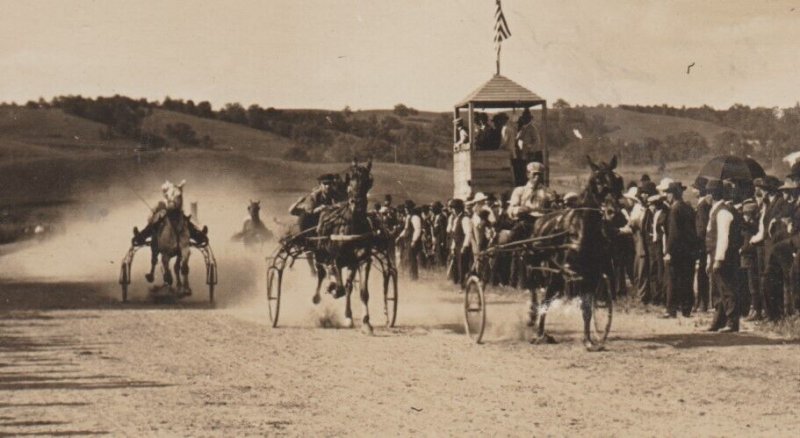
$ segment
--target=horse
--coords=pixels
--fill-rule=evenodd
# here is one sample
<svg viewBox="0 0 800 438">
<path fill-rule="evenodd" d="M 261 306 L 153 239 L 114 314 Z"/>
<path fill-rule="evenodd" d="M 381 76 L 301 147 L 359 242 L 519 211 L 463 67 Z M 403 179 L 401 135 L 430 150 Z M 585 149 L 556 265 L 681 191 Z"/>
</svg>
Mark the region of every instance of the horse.
<svg viewBox="0 0 800 438">
<path fill-rule="evenodd" d="M 584 329 L 583 344 L 588 351 L 598 351 L 603 347 L 592 340 L 590 332 L 590 323 L 592 315 L 592 298 L 604 275 L 612 277 L 611 252 L 607 229 L 612 226 L 621 226 L 614 221 L 620 208 L 618 200 L 622 197 L 623 185 L 622 178 L 613 171 L 617 165 L 616 155 L 609 163 L 596 164 L 587 155 L 587 161 L 592 172 L 579 199 L 578 207 L 548 213 L 537 220 L 531 234 L 531 238 L 546 238 L 550 236 L 562 235 L 551 242 L 565 249 L 556 250 L 555 257 L 560 257 L 560 265 L 552 268 L 565 270 L 576 282 L 575 294 L 580 294 Z M 545 308 L 553 301 L 559 291 L 567 287 L 560 275 L 552 275 L 552 280 L 546 285 L 544 304 Z M 552 343 L 556 341 L 545 332 L 546 311 L 539 315 L 537 335 L 531 343 Z M 535 296 L 535 288 L 530 288 L 532 296 L 531 320 L 535 319 L 537 307 Z"/>
<path fill-rule="evenodd" d="M 273 233 L 265 226 L 260 217 L 260 201 L 256 201 L 250 200 L 249 204 L 247 208 L 248 216 L 243 223 L 242 230 L 233 236 L 231 240 L 241 240 L 246 247 L 251 247 L 256 245 L 260 246 L 273 239 Z"/>
<path fill-rule="evenodd" d="M 369 217 L 367 195 L 374 182 L 371 172 L 372 162 L 371 158 L 366 165 L 361 165 L 354 159 L 346 175 L 344 182 L 346 186 L 347 200 L 330 207 L 321 213 L 316 233 L 321 239 L 317 245 L 314 254 L 318 282 L 313 300 L 316 305 L 320 299 L 320 288 L 328 272 L 332 278 L 327 290 L 339 296 L 346 296 L 345 318 L 347 327 L 353 327 L 351 303 L 351 294 L 356 273 L 363 269 L 360 281 L 360 296 L 364 311 L 362 322 L 362 331 L 366 334 L 373 334 L 373 329 L 370 320 L 368 305 L 369 298 L 368 281 L 372 260 L 372 252 L 376 245 L 381 245 L 384 239 L 376 239 L 375 229 L 378 225 Z M 343 283 L 343 269 L 348 269 L 348 275 Z"/>
<path fill-rule="evenodd" d="M 148 281 L 152 281 L 154 271 L 160 254 L 164 281 L 164 285 L 172 286 L 173 278 L 170 268 L 169 263 L 172 258 L 176 258 L 174 266 L 175 278 L 179 296 L 187 296 L 192 294 L 189 285 L 190 234 L 188 221 L 183 211 L 183 188 L 185 180 L 176 185 L 167 180 L 161 188 L 165 198 L 155 213 L 161 217 L 156 221 L 152 242 L 153 255 L 151 259 L 151 269 L 148 275 Z"/>
</svg>

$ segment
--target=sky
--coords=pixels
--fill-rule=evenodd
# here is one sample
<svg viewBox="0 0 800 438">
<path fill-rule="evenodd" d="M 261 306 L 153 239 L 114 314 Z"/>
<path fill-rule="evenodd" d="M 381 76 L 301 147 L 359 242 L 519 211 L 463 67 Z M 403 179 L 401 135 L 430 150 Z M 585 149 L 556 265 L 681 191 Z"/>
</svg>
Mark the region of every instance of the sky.
<svg viewBox="0 0 800 438">
<path fill-rule="evenodd" d="M 446 111 L 496 72 L 493 36 L 495 0 L 280 0 L 187 1 L 167 0 L 0 0 L 0 101 L 19 101 L 70 94 L 89 96 L 120 94 L 151 99 L 176 98 L 210 101 L 216 108 L 230 101 L 279 108 L 363 109 L 388 108 L 401 103 L 423 110 Z M 800 1 L 730 0 L 681 1 L 609 0 L 603 2 L 564 0 L 502 0 L 503 9 L 512 35 L 502 46 L 501 73 L 552 102 L 561 97 L 573 104 L 662 104 L 726 108 L 735 103 L 769 107 L 794 105 L 800 98 Z M 687 75 L 687 65 L 695 64 Z"/>
</svg>

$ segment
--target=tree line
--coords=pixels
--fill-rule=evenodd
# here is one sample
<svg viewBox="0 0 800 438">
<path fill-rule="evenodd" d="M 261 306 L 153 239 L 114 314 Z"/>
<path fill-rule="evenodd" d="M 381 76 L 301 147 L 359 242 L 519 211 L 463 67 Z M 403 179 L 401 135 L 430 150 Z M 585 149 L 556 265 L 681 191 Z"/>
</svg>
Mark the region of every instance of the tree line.
<svg viewBox="0 0 800 438">
<path fill-rule="evenodd" d="M 253 104 L 246 107 L 239 103 L 229 103 L 215 109 L 208 101 L 197 102 L 166 97 L 161 102 L 120 96 L 89 98 L 77 95 L 27 102 L 27 108 L 58 108 L 69 114 L 104 124 L 103 138 L 132 138 L 145 148 L 158 148 L 171 146 L 212 148 L 215 142 L 207 136 L 200 137 L 189 123 L 173 123 L 158 132 L 143 130 L 143 122 L 156 108 L 244 126 L 274 134 L 292 141 L 293 145 L 283 158 L 300 161 L 331 162 L 347 161 L 354 156 L 372 156 L 375 160 L 449 168 L 452 164 L 452 116 L 448 113 L 421 114 L 418 110 L 400 103 L 390 111 L 354 111 L 347 107 L 339 111 L 321 110 L 285 110 Z M 648 137 L 631 143 L 612 138 L 615 128 L 608 125 L 602 116 L 592 115 L 559 99 L 548 113 L 548 127 L 544 134 L 551 150 L 579 163 L 588 155 L 616 153 L 627 164 L 663 163 L 698 158 L 710 153 L 728 153 L 759 156 L 783 154 L 800 142 L 800 106 L 779 110 L 735 105 L 727 110 L 717 110 L 710 107 L 690 108 L 620 105 L 622 109 L 644 113 L 682 117 L 710 122 L 729 128 L 710 141 L 694 131 L 677 132 L 664 138 Z"/>
</svg>

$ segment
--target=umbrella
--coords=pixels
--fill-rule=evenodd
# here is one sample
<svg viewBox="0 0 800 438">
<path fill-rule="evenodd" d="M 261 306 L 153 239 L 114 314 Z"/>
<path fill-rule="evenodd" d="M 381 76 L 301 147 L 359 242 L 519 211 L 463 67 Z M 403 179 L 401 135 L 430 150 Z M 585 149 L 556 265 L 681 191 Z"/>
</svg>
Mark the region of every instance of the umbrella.
<svg viewBox="0 0 800 438">
<path fill-rule="evenodd" d="M 744 158 L 731 155 L 718 156 L 710 160 L 700 171 L 699 177 L 704 177 L 708 179 L 717 179 L 722 180 L 729 179 L 739 181 L 752 181 L 753 179 L 766 176 L 765 172 L 759 163 L 750 157 Z"/>
</svg>

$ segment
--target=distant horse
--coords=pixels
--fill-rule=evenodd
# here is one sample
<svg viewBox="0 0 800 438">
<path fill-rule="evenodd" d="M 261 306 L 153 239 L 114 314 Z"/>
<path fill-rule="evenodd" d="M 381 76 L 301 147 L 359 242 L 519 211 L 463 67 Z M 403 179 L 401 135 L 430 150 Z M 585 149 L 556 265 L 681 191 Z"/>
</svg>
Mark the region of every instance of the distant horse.
<svg viewBox="0 0 800 438">
<path fill-rule="evenodd" d="M 188 221 L 183 211 L 183 188 L 185 181 L 177 185 L 167 181 L 162 186 L 162 191 L 165 199 L 157 210 L 156 214 L 162 216 L 156 221 L 152 244 L 153 255 L 151 261 L 151 270 L 148 276 L 148 281 L 152 280 L 155 267 L 159 255 L 161 256 L 162 270 L 165 285 L 172 286 L 173 278 L 169 265 L 170 259 L 175 258 L 174 271 L 178 294 L 182 296 L 191 295 L 191 290 L 189 286 L 189 280 L 190 234 Z"/>
<path fill-rule="evenodd" d="M 231 239 L 237 241 L 241 240 L 246 247 L 251 247 L 256 245 L 260 246 L 273 239 L 273 233 L 265 226 L 260 217 L 260 201 L 256 201 L 250 200 L 248 207 L 248 215 L 243 224 L 242 230 L 234 235 Z"/>
<path fill-rule="evenodd" d="M 314 255 L 317 265 L 318 282 L 314 297 L 314 303 L 319 302 L 320 288 L 329 269 L 333 280 L 329 286 L 329 291 L 335 292 L 337 296 L 346 295 L 345 318 L 349 327 L 353 327 L 351 304 L 350 298 L 356 273 L 361 270 L 360 287 L 360 295 L 364 310 L 361 329 L 368 334 L 372 334 L 368 307 L 369 293 L 367 284 L 371 267 L 373 247 L 384 245 L 388 245 L 386 233 L 376 233 L 375 229 L 381 225 L 371 220 L 368 214 L 367 195 L 373 184 L 371 172 L 372 163 L 371 158 L 366 165 L 360 165 L 354 160 L 344 180 L 347 190 L 347 200 L 322 212 L 317 230 L 319 236 L 326 239 L 320 241 Z M 343 268 L 348 270 L 347 280 L 343 282 Z"/>
<path fill-rule="evenodd" d="M 590 338 L 590 323 L 592 315 L 592 299 L 604 275 L 612 276 L 610 241 L 606 231 L 608 226 L 621 225 L 609 223 L 618 217 L 617 212 L 619 208 L 618 200 L 622 197 L 623 183 L 622 178 L 614 172 L 617 164 L 616 156 L 608 163 L 595 164 L 587 155 L 588 163 L 592 171 L 586 187 L 580 196 L 579 207 L 550 213 L 538 219 L 533 227 L 532 238 L 545 237 L 563 233 L 560 243 L 568 248 L 560 254 L 563 258 L 563 266 L 570 270 L 576 279 L 577 286 L 574 290 L 580 295 L 584 328 L 583 345 L 589 350 L 596 350 L 602 348 Z M 556 296 L 558 291 L 567 287 L 559 276 L 553 276 L 553 281 L 547 285 L 544 306 L 549 305 Z M 533 342 L 552 342 L 552 338 L 545 334 L 545 324 L 546 312 L 540 312 L 537 336 Z"/>
</svg>

